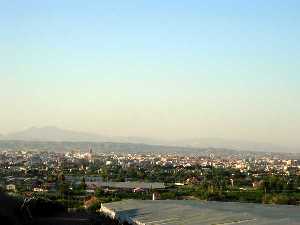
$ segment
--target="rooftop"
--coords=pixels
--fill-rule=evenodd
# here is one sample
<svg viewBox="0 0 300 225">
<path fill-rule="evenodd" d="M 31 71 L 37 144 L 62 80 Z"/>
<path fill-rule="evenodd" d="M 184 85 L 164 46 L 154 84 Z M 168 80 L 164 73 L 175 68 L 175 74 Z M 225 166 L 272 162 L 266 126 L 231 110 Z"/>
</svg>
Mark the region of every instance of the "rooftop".
<svg viewBox="0 0 300 225">
<path fill-rule="evenodd" d="M 86 182 L 87 185 L 94 185 L 98 187 L 105 187 L 107 186 L 113 188 L 128 188 L 132 189 L 135 188 L 154 189 L 161 189 L 165 188 L 165 185 L 163 183 L 153 182 L 134 182 L 130 181 L 126 182 L 110 182 L 98 181 L 96 182 Z"/>
<path fill-rule="evenodd" d="M 258 225 L 270 225 L 283 224 L 296 225 L 300 224 L 300 215 L 299 213 L 300 207 L 296 206 L 268 205 L 243 203 L 221 202 L 212 202 L 188 200 L 159 200 L 155 201 L 147 200 L 126 200 L 124 201 L 116 202 L 104 204 L 103 205 L 101 210 L 105 213 L 122 221 L 122 222 L 126 221 L 131 224 L 148 225 L 146 224 L 157 225 L 183 225 L 181 224 L 190 225 L 233 225 L 237 224 Z"/>
</svg>

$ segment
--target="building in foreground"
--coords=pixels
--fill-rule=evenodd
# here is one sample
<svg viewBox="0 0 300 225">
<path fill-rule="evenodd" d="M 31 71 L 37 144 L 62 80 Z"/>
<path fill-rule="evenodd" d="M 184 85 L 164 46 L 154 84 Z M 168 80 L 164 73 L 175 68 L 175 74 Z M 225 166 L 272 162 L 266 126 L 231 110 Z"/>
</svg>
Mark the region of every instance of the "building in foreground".
<svg viewBox="0 0 300 225">
<path fill-rule="evenodd" d="M 155 201 L 147 200 L 126 200 L 124 201 L 103 204 L 101 211 L 107 215 L 122 222 L 128 222 L 129 224 L 140 225 L 163 225 L 212 225 L 230 225 L 244 224 L 251 225 L 300 225 L 300 206 L 294 206 L 272 205 L 267 205 L 248 203 L 216 202 L 211 202 L 191 200 L 159 200 Z"/>
</svg>

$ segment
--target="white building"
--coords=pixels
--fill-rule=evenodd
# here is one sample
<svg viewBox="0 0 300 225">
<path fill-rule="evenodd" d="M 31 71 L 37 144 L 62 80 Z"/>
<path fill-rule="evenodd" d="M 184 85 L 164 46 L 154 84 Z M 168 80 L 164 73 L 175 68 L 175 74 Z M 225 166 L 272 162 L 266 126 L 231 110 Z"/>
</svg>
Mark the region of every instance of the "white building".
<svg viewBox="0 0 300 225">
<path fill-rule="evenodd" d="M 7 185 L 6 186 L 6 190 L 11 191 L 16 191 L 16 186 L 13 184 L 9 184 Z"/>
</svg>

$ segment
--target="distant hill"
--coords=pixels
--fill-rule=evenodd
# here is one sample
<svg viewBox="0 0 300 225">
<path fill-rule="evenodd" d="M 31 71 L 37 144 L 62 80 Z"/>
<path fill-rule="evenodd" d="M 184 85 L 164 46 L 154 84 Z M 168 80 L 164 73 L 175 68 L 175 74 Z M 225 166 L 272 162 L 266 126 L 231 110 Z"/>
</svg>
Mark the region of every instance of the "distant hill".
<svg viewBox="0 0 300 225">
<path fill-rule="evenodd" d="M 84 132 L 80 132 L 58 128 L 56 127 L 49 126 L 47 127 L 32 127 L 28 129 L 22 131 L 0 136 L 0 140 L 8 140 L 29 141 L 52 142 L 100 142 L 123 143 L 134 143 L 151 145 L 155 145 L 176 147 L 199 148 L 233 149 L 243 151 L 252 151 L 275 152 L 300 152 L 300 147 L 299 149 L 282 146 L 266 143 L 258 143 L 249 141 L 231 140 L 222 139 L 214 138 L 199 138 L 180 140 L 163 140 L 139 137 L 126 137 L 114 136 L 112 137 L 99 135 L 91 133 Z"/>
<path fill-rule="evenodd" d="M 248 141 L 240 140 L 222 139 L 220 138 L 194 138 L 196 139 L 179 140 L 174 143 L 175 145 L 180 146 L 190 147 L 205 148 L 220 148 L 233 149 L 243 151 L 250 151 L 271 152 L 299 152 L 300 148 L 293 148 L 285 146 L 275 145 L 277 144 L 265 143 Z"/>
<path fill-rule="evenodd" d="M 91 133 L 74 131 L 55 127 L 51 126 L 45 127 L 32 127 L 19 132 L 11 133 L 7 135 L 0 135 L 0 140 L 8 140 L 31 141 L 38 141 L 61 142 L 110 142 L 133 143 L 138 143 L 157 144 L 161 144 L 161 142 L 153 139 L 148 138 L 136 137 L 124 137 L 116 136 L 112 137 L 108 136 L 104 136 Z"/>
<path fill-rule="evenodd" d="M 101 136 L 89 133 L 72 131 L 49 126 L 50 127 L 32 127 L 28 129 L 18 132 L 2 136 L 1 138 L 7 140 L 13 140 L 34 141 L 100 141 L 104 138 Z"/>
</svg>

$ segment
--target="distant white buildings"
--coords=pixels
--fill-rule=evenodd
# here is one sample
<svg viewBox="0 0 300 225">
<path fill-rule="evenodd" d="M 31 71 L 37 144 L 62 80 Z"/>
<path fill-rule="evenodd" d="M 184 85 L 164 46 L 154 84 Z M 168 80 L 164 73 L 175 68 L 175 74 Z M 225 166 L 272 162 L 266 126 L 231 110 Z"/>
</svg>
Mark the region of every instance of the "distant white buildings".
<svg viewBox="0 0 300 225">
<path fill-rule="evenodd" d="M 41 188 L 34 188 L 33 191 L 36 192 L 48 192 L 48 190 Z"/>
<path fill-rule="evenodd" d="M 16 190 L 16 186 L 13 184 L 10 184 L 6 185 L 6 190 L 9 191 L 15 192 Z"/>
</svg>

